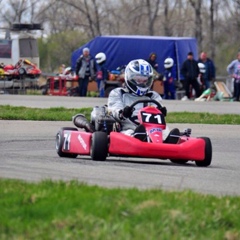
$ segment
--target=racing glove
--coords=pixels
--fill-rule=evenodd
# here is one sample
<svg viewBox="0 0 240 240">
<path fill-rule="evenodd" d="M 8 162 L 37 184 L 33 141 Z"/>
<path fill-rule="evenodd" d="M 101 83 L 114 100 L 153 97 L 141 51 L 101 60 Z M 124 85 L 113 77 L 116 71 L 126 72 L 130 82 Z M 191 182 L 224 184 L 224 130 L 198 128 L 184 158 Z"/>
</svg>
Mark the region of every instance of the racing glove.
<svg viewBox="0 0 240 240">
<path fill-rule="evenodd" d="M 158 109 L 162 112 L 162 113 L 164 116 L 165 118 L 167 115 L 167 111 L 166 107 L 162 107 Z"/>
<path fill-rule="evenodd" d="M 127 106 L 125 107 L 124 108 L 124 109 L 119 111 L 119 118 L 121 119 L 125 119 L 131 117 L 133 110 L 133 109 L 128 106 Z"/>
</svg>

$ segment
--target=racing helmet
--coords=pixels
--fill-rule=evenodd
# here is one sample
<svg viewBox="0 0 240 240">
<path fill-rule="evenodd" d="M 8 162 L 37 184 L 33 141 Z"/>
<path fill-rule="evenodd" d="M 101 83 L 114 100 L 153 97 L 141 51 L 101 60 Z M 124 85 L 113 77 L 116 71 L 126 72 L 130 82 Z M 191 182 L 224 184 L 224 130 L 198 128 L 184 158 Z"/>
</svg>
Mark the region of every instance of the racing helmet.
<svg viewBox="0 0 240 240">
<path fill-rule="evenodd" d="M 152 66 L 146 61 L 141 59 L 137 59 L 129 62 L 125 70 L 125 82 L 126 86 L 129 90 L 129 91 L 138 96 L 142 96 L 146 94 L 149 90 L 151 87 L 153 83 L 153 71 Z"/>
<path fill-rule="evenodd" d="M 165 59 L 164 64 L 164 68 L 167 69 L 173 67 L 174 63 L 174 60 L 171 58 L 169 57 Z"/>
<path fill-rule="evenodd" d="M 106 56 L 103 52 L 99 52 L 101 53 L 98 53 L 95 57 L 97 63 L 100 64 L 104 62 L 105 60 L 106 62 Z"/>
<path fill-rule="evenodd" d="M 72 70 L 71 67 L 68 67 L 64 69 L 63 74 L 65 75 L 70 74 Z"/>
<path fill-rule="evenodd" d="M 205 73 L 206 71 L 205 65 L 204 64 L 200 62 L 199 64 L 198 62 L 198 65 L 200 73 Z"/>
</svg>

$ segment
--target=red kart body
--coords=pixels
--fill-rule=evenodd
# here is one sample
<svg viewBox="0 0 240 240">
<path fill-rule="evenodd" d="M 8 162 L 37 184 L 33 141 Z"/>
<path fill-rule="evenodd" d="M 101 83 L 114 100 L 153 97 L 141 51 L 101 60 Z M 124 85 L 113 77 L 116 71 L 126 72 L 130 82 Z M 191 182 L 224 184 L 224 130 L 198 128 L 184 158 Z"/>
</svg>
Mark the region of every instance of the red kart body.
<svg viewBox="0 0 240 240">
<path fill-rule="evenodd" d="M 199 160 L 203 160 L 205 157 L 204 148 L 205 150 L 205 143 L 203 139 L 199 138 L 189 138 L 181 137 L 181 144 L 172 144 L 147 143 L 121 133 L 116 132 L 112 132 L 110 135 L 110 142 L 108 151 L 109 155 L 116 156 L 136 157 L 155 158 L 168 159 Z M 63 146 L 62 151 L 68 153 L 72 153 L 80 155 L 90 155 L 92 133 L 90 133 L 79 131 L 74 131 L 64 130 L 64 135 L 67 136 L 68 140 Z"/>
<path fill-rule="evenodd" d="M 104 160 L 110 156 L 135 157 L 146 158 L 169 159 L 175 163 L 185 163 L 188 161 L 195 161 L 196 165 L 201 166 L 208 166 L 211 164 L 212 154 L 212 148 L 210 139 L 206 137 L 197 138 L 184 135 L 179 136 L 176 144 L 166 143 L 163 140 L 162 132 L 166 127 L 165 119 L 163 114 L 158 108 L 150 106 L 142 108 L 139 112 L 138 117 L 140 124 L 144 125 L 146 131 L 147 141 L 143 141 L 116 131 L 112 131 L 108 134 L 104 132 L 97 131 L 92 133 L 81 131 L 75 128 L 63 128 L 58 132 L 56 148 L 60 157 L 75 157 L 78 155 L 90 155 L 93 160 Z"/>
<path fill-rule="evenodd" d="M 48 77 L 47 82 L 43 89 L 43 93 L 44 95 L 46 94 L 62 96 L 75 96 L 77 91 L 76 88 L 78 84 L 78 76 L 72 71 L 71 67 L 67 67 L 62 74 L 60 74 L 57 76 L 52 76 Z"/>
<path fill-rule="evenodd" d="M 26 59 L 21 59 L 15 64 L 17 65 L 5 65 L 3 68 L 4 70 L 7 74 L 9 79 L 19 79 L 23 77 L 36 78 L 40 76 L 41 72 L 41 71 L 37 66 Z"/>
</svg>

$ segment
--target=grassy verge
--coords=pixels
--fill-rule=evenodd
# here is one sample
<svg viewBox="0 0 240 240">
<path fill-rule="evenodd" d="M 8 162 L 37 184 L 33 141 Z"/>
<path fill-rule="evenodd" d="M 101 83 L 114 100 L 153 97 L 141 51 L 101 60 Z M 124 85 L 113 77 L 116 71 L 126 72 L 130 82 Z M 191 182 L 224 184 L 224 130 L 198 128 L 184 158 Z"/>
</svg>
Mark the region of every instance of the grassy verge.
<svg viewBox="0 0 240 240">
<path fill-rule="evenodd" d="M 92 108 L 69 109 L 61 107 L 55 108 L 42 109 L 38 108 L 16 107 L 8 105 L 0 105 L 0 119 L 11 120 L 30 120 L 53 121 L 70 121 L 73 115 L 80 113 L 84 114 L 89 119 Z M 216 114 L 207 113 L 179 112 L 172 112 L 167 115 L 166 120 L 169 123 L 189 123 L 212 124 L 240 124 L 240 115 L 236 114 L 220 114 L 222 115 Z"/>
<path fill-rule="evenodd" d="M 198 194 L 190 191 L 178 192 L 165 192 L 161 190 L 146 190 L 142 191 L 135 189 L 106 189 L 94 186 L 88 186 L 74 181 L 68 182 L 60 182 L 44 181 L 37 184 L 11 180 L 2 180 L 0 183 L 0 239 L 101 239 L 105 240 L 110 239 L 174 239 L 178 240 L 183 239 L 216 239 L 227 239 L 232 240 L 240 238 L 240 197 L 220 197 Z"/>
</svg>

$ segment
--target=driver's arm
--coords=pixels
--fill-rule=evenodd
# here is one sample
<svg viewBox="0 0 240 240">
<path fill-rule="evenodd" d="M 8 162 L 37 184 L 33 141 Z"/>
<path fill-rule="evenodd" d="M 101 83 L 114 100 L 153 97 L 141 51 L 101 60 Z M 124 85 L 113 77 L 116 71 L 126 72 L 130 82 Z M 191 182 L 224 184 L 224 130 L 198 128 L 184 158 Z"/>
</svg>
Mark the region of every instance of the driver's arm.
<svg viewBox="0 0 240 240">
<path fill-rule="evenodd" d="M 122 110 L 123 108 L 124 110 L 125 104 L 123 103 L 122 96 L 122 89 L 120 88 L 114 88 L 110 93 L 108 99 L 108 110 L 116 120 L 120 121 L 122 120 L 119 114 Z"/>
<path fill-rule="evenodd" d="M 153 91 L 152 90 L 150 98 L 153 100 L 159 101 L 158 102 L 162 105 L 163 105 L 162 102 L 162 98 L 157 92 Z"/>
<path fill-rule="evenodd" d="M 167 110 L 165 106 L 163 106 L 162 102 L 162 98 L 158 93 L 153 91 L 154 92 L 150 92 L 152 93 L 151 99 L 158 101 L 162 107 L 161 109 L 160 109 L 164 116 L 168 115 L 167 114 Z"/>
</svg>

